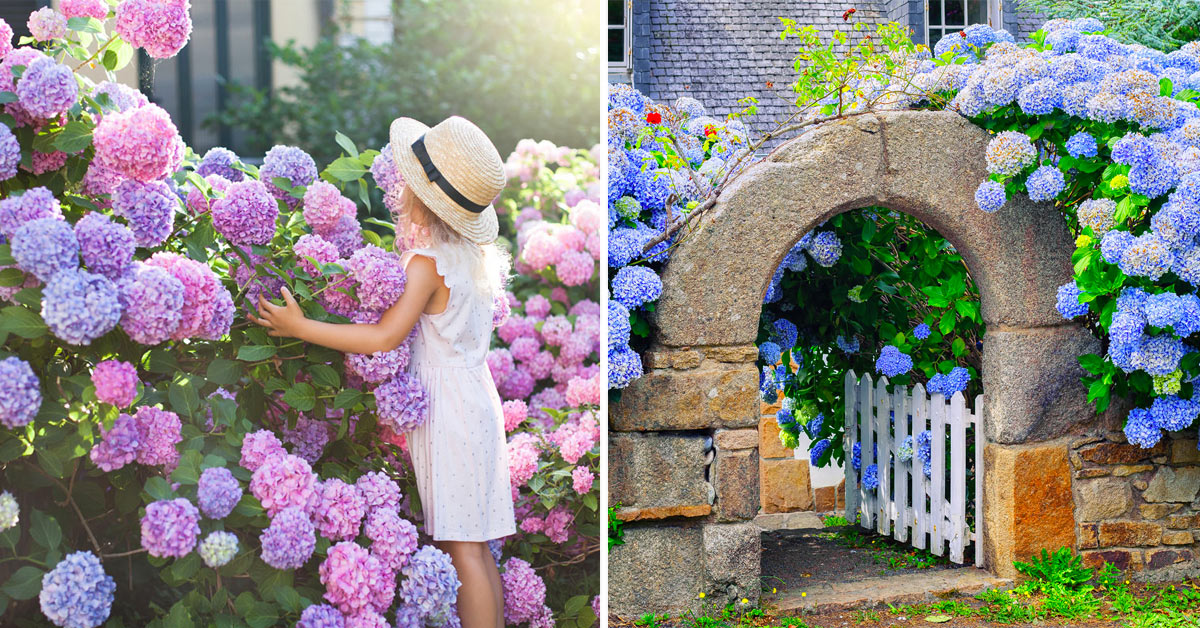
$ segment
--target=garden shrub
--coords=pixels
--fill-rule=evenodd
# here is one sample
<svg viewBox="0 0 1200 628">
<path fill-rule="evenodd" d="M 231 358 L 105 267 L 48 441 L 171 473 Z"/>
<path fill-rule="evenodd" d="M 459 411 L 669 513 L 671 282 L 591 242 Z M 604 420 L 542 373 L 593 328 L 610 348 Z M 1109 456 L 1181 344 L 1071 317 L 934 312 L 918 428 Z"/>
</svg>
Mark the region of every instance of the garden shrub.
<svg viewBox="0 0 1200 628">
<path fill-rule="evenodd" d="M 448 557 L 417 532 L 421 511 L 407 457 L 404 432 L 424 421 L 426 394 L 406 372 L 408 345 L 370 356 L 348 355 L 291 339 L 274 339 L 245 319 L 260 295 L 273 299 L 287 285 L 310 318 L 338 322 L 375 320 L 402 293 L 405 277 L 397 253 L 407 246 L 387 222 L 371 219 L 369 231 L 356 218 L 374 190 L 391 207 L 401 190 L 389 149 L 363 150 L 338 132 L 338 157 L 324 169 L 300 147 L 274 146 L 258 168 L 221 148 L 199 157 L 184 145 L 168 115 L 135 91 L 111 82 L 112 73 L 131 61 L 135 40 L 153 56 L 172 56 L 187 41 L 188 14 L 147 0 L 124 0 L 111 25 L 87 2 L 63 3 L 68 15 L 40 12 L 37 42 L 0 37 L 0 300 L 0 487 L 0 615 L 18 625 L 39 625 L 38 611 L 55 625 L 342 625 L 453 625 L 457 579 Z M 519 336 L 538 340 L 538 370 L 524 369 L 527 385 L 506 394 L 505 417 L 522 531 L 491 546 L 503 573 L 509 624 L 589 626 L 595 622 L 598 581 L 598 373 L 599 317 L 593 267 L 596 164 L 590 153 L 526 140 L 508 160 L 510 183 L 499 203 L 510 245 L 522 243 L 513 219 L 524 206 L 524 233 L 571 231 L 566 249 L 592 254 L 590 273 L 577 254 L 560 271 L 527 265 L 497 306 L 499 331 L 512 305 L 522 309 L 520 334 L 494 336 L 498 354 Z M 97 85 L 75 71 L 88 64 L 102 66 L 111 80 Z"/>
</svg>

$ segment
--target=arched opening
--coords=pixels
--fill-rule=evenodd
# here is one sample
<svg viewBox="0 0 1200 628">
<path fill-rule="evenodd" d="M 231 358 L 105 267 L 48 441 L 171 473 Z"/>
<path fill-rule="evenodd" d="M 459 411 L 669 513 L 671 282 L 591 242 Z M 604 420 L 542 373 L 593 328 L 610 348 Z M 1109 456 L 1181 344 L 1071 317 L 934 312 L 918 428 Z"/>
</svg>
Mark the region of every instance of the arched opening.
<svg viewBox="0 0 1200 628">
<path fill-rule="evenodd" d="M 941 233 L 960 253 L 978 287 L 985 334 L 979 379 L 987 395 L 982 419 L 986 436 L 982 517 L 985 521 L 985 566 L 994 573 L 1009 575 L 1013 562 L 1045 547 L 1076 546 L 1071 474 L 1064 436 L 1078 423 L 1094 421 L 1075 356 L 1095 351 L 1097 341 L 1080 325 L 1064 321 L 1055 309 L 1055 291 L 1071 277 L 1069 234 L 1053 207 L 1014 196 L 1000 213 L 984 214 L 973 202 L 976 183 L 984 178 L 987 132 L 950 112 L 892 112 L 863 115 L 823 125 L 781 145 L 730 184 L 690 237 L 677 247 L 663 273 L 663 292 L 655 316 L 657 346 L 647 353 L 648 373 L 624 391 L 621 402 L 610 408 L 610 486 L 619 486 L 629 478 L 655 476 L 655 503 L 643 502 L 631 491 L 625 503 L 631 513 L 626 545 L 613 549 L 609 581 L 638 581 L 637 572 L 673 563 L 687 568 L 673 585 L 680 593 L 647 599 L 633 587 L 610 590 L 610 606 L 616 613 L 695 606 L 693 590 L 758 599 L 761 570 L 759 528 L 751 522 L 758 510 L 759 473 L 757 443 L 740 435 L 756 430 L 761 416 L 757 341 L 762 300 L 775 270 L 798 240 L 832 217 L 857 208 L 879 206 L 909 215 Z M 699 441 L 692 452 L 680 432 L 710 434 L 711 452 Z"/>
</svg>

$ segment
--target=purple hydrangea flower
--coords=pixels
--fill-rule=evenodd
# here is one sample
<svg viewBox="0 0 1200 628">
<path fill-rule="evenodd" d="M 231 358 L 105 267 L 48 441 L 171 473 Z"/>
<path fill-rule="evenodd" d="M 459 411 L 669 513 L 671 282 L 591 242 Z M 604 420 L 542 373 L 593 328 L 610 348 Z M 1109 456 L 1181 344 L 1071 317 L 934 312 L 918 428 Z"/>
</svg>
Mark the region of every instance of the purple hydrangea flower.
<svg viewBox="0 0 1200 628">
<path fill-rule="evenodd" d="M 75 234 L 84 263 L 90 271 L 103 275 L 111 280 L 118 280 L 132 261 L 136 243 L 134 233 L 123 225 L 112 222 L 107 215 L 96 212 L 89 212 L 75 224 Z"/>
<path fill-rule="evenodd" d="M 65 269 L 54 275 L 47 283 L 43 293 L 41 315 L 51 332 L 60 339 L 70 344 L 87 345 L 118 325 L 122 312 L 117 286 L 104 276 L 75 269 Z"/>
<path fill-rule="evenodd" d="M 101 441 L 95 445 L 89 453 L 89 457 L 97 467 L 104 471 L 109 472 L 116 470 L 134 461 L 141 446 L 141 433 L 137 419 L 127 414 L 120 414 L 114 423 L 113 428 L 109 430 L 102 430 Z"/>
<path fill-rule="evenodd" d="M 132 363 L 116 360 L 106 360 L 98 363 L 94 368 L 91 375 L 91 379 L 95 388 L 97 398 L 101 401 L 122 408 L 130 407 L 137 394 L 137 387 L 139 382 L 137 369 Z"/>
<path fill-rule="evenodd" d="M 267 187 L 257 180 L 250 179 L 229 185 L 223 198 L 215 200 L 211 203 L 211 211 L 214 228 L 233 244 L 243 245 L 268 243 L 275 234 L 278 214 L 278 205 L 271 196 Z"/>
<path fill-rule="evenodd" d="M 269 516 L 274 516 L 285 508 L 296 507 L 306 508 L 314 501 L 317 480 L 308 462 L 297 456 L 288 454 L 270 456 L 254 471 L 250 485 L 251 493 L 258 499 Z"/>
<path fill-rule="evenodd" d="M 300 416 L 294 429 L 290 429 L 284 426 L 283 430 L 284 442 L 292 444 L 292 454 L 300 457 L 311 464 L 315 464 L 319 460 L 330 438 L 329 424 L 323 421 Z"/>
<path fill-rule="evenodd" d="M 11 238 L 11 253 L 18 267 L 45 282 L 61 271 L 78 267 L 79 246 L 74 233 L 69 224 L 56 218 L 40 218 L 30 221 L 18 228 Z"/>
<path fill-rule="evenodd" d="M 876 371 L 888 377 L 893 377 L 907 372 L 912 369 L 913 365 L 912 358 L 908 355 L 903 353 L 896 347 L 892 345 L 887 345 L 883 349 L 875 365 Z"/>
<path fill-rule="evenodd" d="M 180 324 L 184 302 L 185 286 L 165 269 L 135 261 L 117 283 L 122 311 L 120 326 L 132 340 L 141 344 L 150 345 L 157 344 L 171 337 Z"/>
<path fill-rule="evenodd" d="M 456 602 L 458 589 L 461 585 L 450 559 L 449 555 L 432 546 L 426 545 L 411 556 L 406 566 L 401 571 L 405 578 L 400 586 L 400 598 L 408 605 L 416 608 L 421 616 L 431 625 L 443 624 L 453 611 Z"/>
<path fill-rule="evenodd" d="M 60 221 L 64 219 L 61 211 L 61 207 L 53 192 L 43 186 L 29 189 L 18 195 L 12 195 L 0 200 L 0 235 L 11 240 L 18 229 L 27 223 L 31 221 L 43 218 L 52 218 Z"/>
<path fill-rule="evenodd" d="M 228 468 L 221 467 L 211 467 L 204 470 L 199 478 L 197 499 L 201 510 L 209 519 L 221 519 L 229 515 L 242 497 L 243 491 L 239 483 Z"/>
<path fill-rule="evenodd" d="M 417 378 L 409 373 L 402 373 L 378 387 L 374 391 L 380 423 L 390 428 L 397 433 L 404 433 L 424 424 L 427 418 L 429 401 L 427 393 Z"/>
<path fill-rule="evenodd" d="M 410 361 L 410 349 L 407 343 L 403 343 L 394 350 L 374 353 L 369 355 L 359 354 L 346 354 L 346 366 L 347 370 L 359 376 L 365 381 L 371 383 L 380 383 L 393 378 L 405 371 Z"/>
<path fill-rule="evenodd" d="M 314 522 L 320 534 L 333 541 L 349 541 L 358 536 L 362 520 L 366 514 L 366 505 L 361 492 L 356 486 L 335 478 L 331 478 L 321 483 L 319 490 L 319 504 L 314 511 Z"/>
<path fill-rule="evenodd" d="M 74 72 L 68 66 L 60 64 L 50 58 L 45 57 L 35 61 L 27 67 L 17 85 L 18 102 L 30 114 L 41 119 L 49 119 L 56 118 L 67 112 L 78 100 L 78 86 Z"/>
<path fill-rule="evenodd" d="M 42 400 L 39 381 L 28 363 L 14 355 L 0 361 L 0 423 L 10 429 L 26 425 L 32 420 L 39 410 Z"/>
<path fill-rule="evenodd" d="M 363 533 L 372 541 L 370 551 L 389 570 L 398 571 L 406 565 L 410 556 L 418 549 L 418 532 L 416 526 L 410 522 L 401 518 L 396 510 L 389 508 L 377 508 L 369 514 Z"/>
<path fill-rule="evenodd" d="M 180 558 L 190 553 L 195 546 L 200 532 L 199 523 L 199 512 L 191 502 L 184 498 L 155 501 L 147 505 L 145 514 L 141 520 L 141 543 L 151 556 Z"/>
<path fill-rule="evenodd" d="M 239 157 L 232 151 L 223 147 L 213 147 L 206 152 L 195 171 L 201 176 L 218 175 L 230 182 L 236 183 L 242 181 L 246 174 L 232 165 L 239 163 Z"/>
<path fill-rule="evenodd" d="M 239 545 L 237 536 L 231 532 L 217 530 L 210 533 L 199 545 L 198 553 L 209 568 L 218 568 L 227 564 L 236 556 Z"/>
<path fill-rule="evenodd" d="M 107 95 L 109 102 L 109 106 L 105 107 L 106 111 L 122 112 L 137 108 L 145 105 L 149 102 L 145 95 L 139 91 L 121 83 L 105 81 L 96 86 L 93 92 L 93 98 L 99 100 L 99 95 Z"/>
<path fill-rule="evenodd" d="M 115 29 L 121 38 L 135 47 L 144 48 L 149 55 L 157 59 L 173 58 L 188 42 L 192 29 L 188 2 L 177 0 L 123 0 L 117 7 Z"/>
<path fill-rule="evenodd" d="M 282 510 L 272 518 L 270 525 L 263 532 L 260 538 L 262 549 L 262 560 L 276 569 L 297 569 L 303 566 L 313 554 L 316 544 L 315 528 L 308 516 L 301 507 L 293 506 Z"/>
<path fill-rule="evenodd" d="M 300 201 L 291 196 L 289 192 L 276 186 L 273 180 L 280 177 L 288 179 L 293 187 L 310 185 L 317 177 L 318 173 L 314 159 L 300 148 L 275 144 L 265 155 L 263 164 L 259 171 L 260 179 L 266 186 L 271 195 L 286 202 L 291 209 Z"/>
<path fill-rule="evenodd" d="M 531 626 L 553 626 L 552 611 L 545 605 L 546 586 L 544 581 L 526 560 L 511 556 L 504 566 L 504 571 L 501 575 L 504 597 L 504 607 L 505 623 L 512 625 L 527 623 Z"/>
<path fill-rule="evenodd" d="M 7 125 L 0 125 L 0 161 L 0 181 L 6 180 L 16 176 L 21 159 L 21 148 L 19 142 Z"/>
<path fill-rule="evenodd" d="M 975 194 L 975 200 L 979 208 L 983 211 L 989 213 L 994 213 L 1003 207 L 1007 200 L 1004 184 L 985 179 L 978 188 Z"/>
<path fill-rule="evenodd" d="M 179 200 L 168 185 L 161 181 L 143 183 L 136 180 L 126 180 L 118 185 L 113 195 L 112 204 L 117 215 L 125 218 L 139 246 L 148 248 L 157 246 L 163 243 L 171 233 L 175 211 L 179 204 Z"/>
<path fill-rule="evenodd" d="M 377 186 L 386 191 L 396 190 L 405 184 L 395 163 L 390 143 L 387 143 L 373 161 L 370 170 Z"/>
<path fill-rule="evenodd" d="M 367 508 L 371 511 L 378 509 L 398 509 L 402 496 L 398 485 L 384 473 L 375 471 L 364 474 L 357 479 L 356 485 L 362 493 Z"/>
<path fill-rule="evenodd" d="M 57 626 L 70 627 L 93 627 L 102 625 L 109 616 L 116 586 L 112 577 L 106 574 L 100 561 L 92 552 L 78 551 L 69 554 L 42 578 L 39 599 L 40 609 L 47 619 Z"/>
<path fill-rule="evenodd" d="M 134 416 L 138 421 L 140 446 L 137 459 L 139 463 L 147 465 L 161 465 L 172 467 L 178 462 L 179 454 L 175 447 L 181 440 L 182 423 L 176 413 L 151 406 L 140 406 Z"/>
<path fill-rule="evenodd" d="M 332 606 L 325 604 L 314 604 L 305 608 L 298 623 L 295 628 L 345 628 L 345 619 L 341 612 Z"/>
<path fill-rule="evenodd" d="M 407 278 L 405 270 L 398 255 L 383 250 L 371 244 L 354 252 L 345 265 L 350 275 L 358 284 L 356 292 L 362 308 L 375 311 L 382 311 L 391 307 L 396 301 L 404 290 Z"/>
</svg>

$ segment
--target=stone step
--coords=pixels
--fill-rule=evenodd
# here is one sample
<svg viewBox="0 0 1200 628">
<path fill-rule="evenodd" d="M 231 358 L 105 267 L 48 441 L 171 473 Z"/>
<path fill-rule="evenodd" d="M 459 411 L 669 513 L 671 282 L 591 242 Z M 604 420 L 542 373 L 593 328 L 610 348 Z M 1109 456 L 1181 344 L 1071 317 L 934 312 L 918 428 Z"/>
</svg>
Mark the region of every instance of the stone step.
<svg viewBox="0 0 1200 628">
<path fill-rule="evenodd" d="M 994 576 L 974 567 L 934 571 L 926 574 L 887 576 L 849 582 L 821 583 L 809 588 L 781 591 L 777 594 L 764 596 L 763 605 L 770 608 L 778 615 L 797 614 L 801 612 L 823 612 L 867 608 L 892 604 L 910 604 L 943 598 L 953 593 L 973 595 L 988 589 L 1012 586 L 1012 581 Z"/>
</svg>

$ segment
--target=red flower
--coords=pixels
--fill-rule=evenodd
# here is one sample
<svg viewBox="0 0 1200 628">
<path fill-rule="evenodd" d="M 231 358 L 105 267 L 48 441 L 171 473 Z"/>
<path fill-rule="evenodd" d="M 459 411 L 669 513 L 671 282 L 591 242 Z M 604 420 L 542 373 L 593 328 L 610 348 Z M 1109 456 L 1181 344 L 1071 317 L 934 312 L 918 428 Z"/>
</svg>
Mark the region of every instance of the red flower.
<svg viewBox="0 0 1200 628">
<path fill-rule="evenodd" d="M 651 112 L 646 115 L 646 121 L 651 124 L 661 124 L 661 114 L 658 112 Z"/>
<path fill-rule="evenodd" d="M 716 135 L 717 131 L 712 125 L 706 125 L 704 131 L 705 137 Z"/>
<path fill-rule="evenodd" d="M 767 81 L 766 84 L 766 88 L 768 89 L 772 89 L 773 87 L 773 82 L 769 81 Z"/>
<path fill-rule="evenodd" d="M 856 13 L 856 8 L 851 8 L 843 13 L 842 17 L 843 21 L 848 21 L 849 18 Z"/>
<path fill-rule="evenodd" d="M 961 37 L 965 39 L 966 37 L 965 31 L 959 31 L 958 33 L 960 37 Z"/>
</svg>

